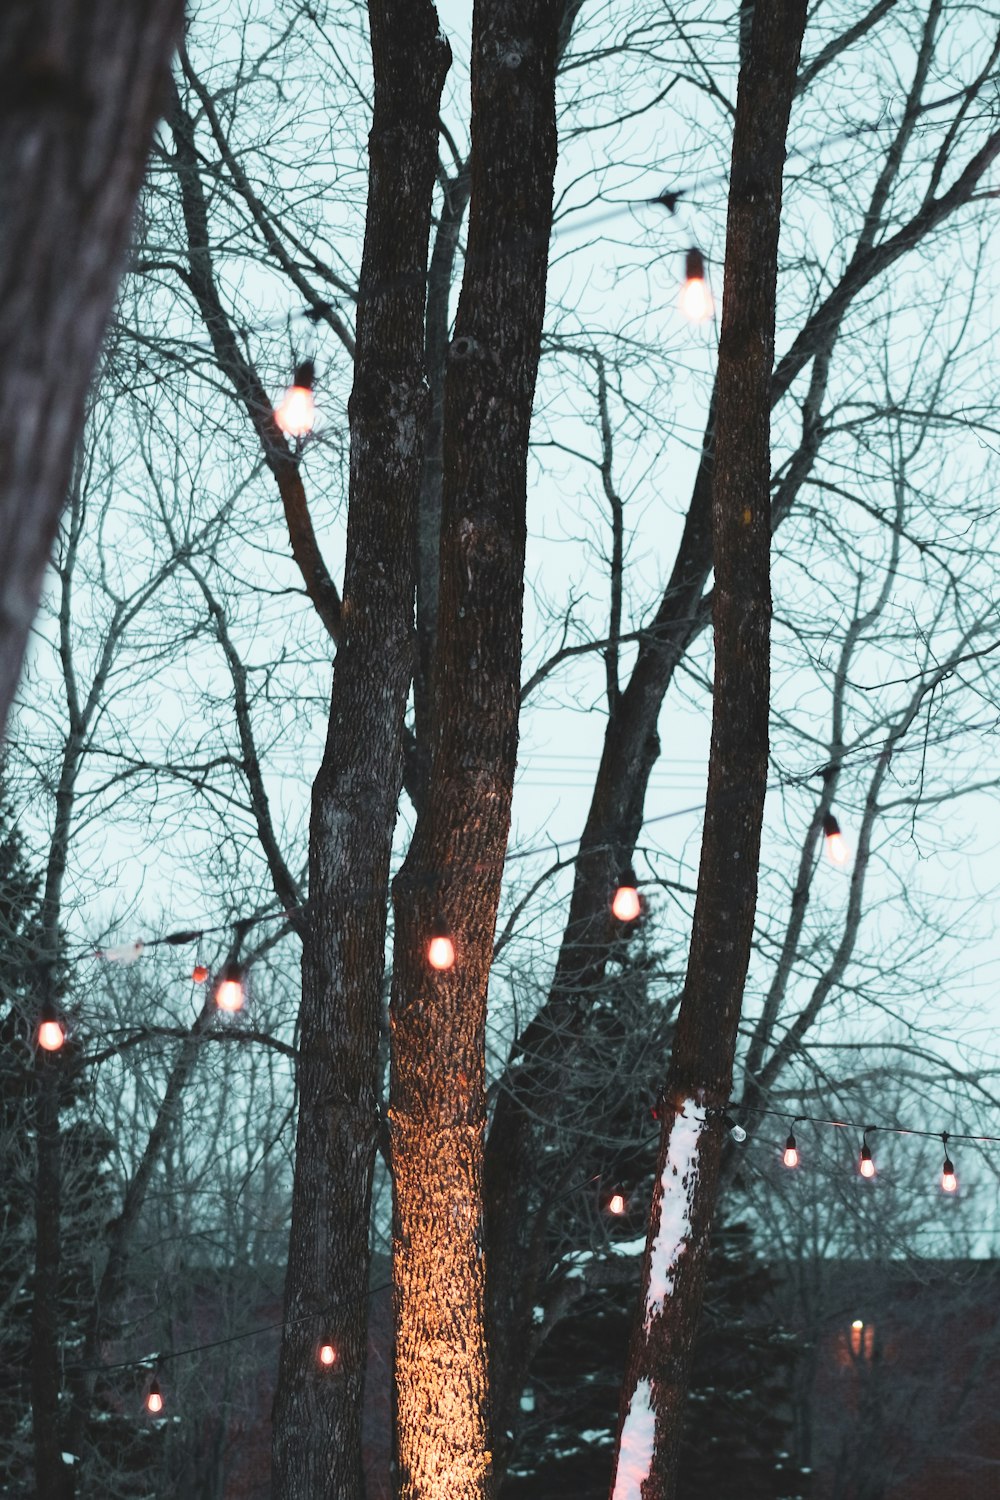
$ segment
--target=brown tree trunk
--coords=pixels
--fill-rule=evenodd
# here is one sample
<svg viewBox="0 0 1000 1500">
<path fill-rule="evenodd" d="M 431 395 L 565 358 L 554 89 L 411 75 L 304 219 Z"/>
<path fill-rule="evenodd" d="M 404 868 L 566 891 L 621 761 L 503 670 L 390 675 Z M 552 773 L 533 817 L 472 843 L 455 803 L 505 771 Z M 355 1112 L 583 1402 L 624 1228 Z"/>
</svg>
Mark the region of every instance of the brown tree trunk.
<svg viewBox="0 0 1000 1500">
<path fill-rule="evenodd" d="M 715 667 L 713 724 L 703 842 L 688 968 L 664 1094 L 664 1120 L 642 1276 L 642 1294 L 622 1391 L 621 1421 L 611 1493 L 614 1500 L 668 1500 L 675 1494 L 677 1459 L 717 1188 L 723 1133 L 722 1113 L 730 1092 L 738 1025 L 752 937 L 768 753 L 770 595 L 770 386 L 773 361 L 777 255 L 785 140 L 805 17 L 805 0 L 757 0 L 740 75 L 734 134 L 716 406 L 713 506 Z"/>
<path fill-rule="evenodd" d="M 413 661 L 414 534 L 427 400 L 424 372 L 424 311 L 431 202 L 437 158 L 437 107 L 451 55 L 429 0 L 373 0 L 369 8 L 375 80 L 368 211 L 359 291 L 355 380 L 350 402 L 351 470 L 346 568 L 327 746 L 314 786 L 310 838 L 309 920 L 304 940 L 298 1081 L 299 1113 L 283 1338 L 274 1413 L 274 1493 L 278 1500 L 353 1500 L 363 1494 L 360 1422 L 366 1351 L 370 1192 L 379 1121 L 378 1049 L 390 850 L 402 775 L 402 729 Z M 323 1368 L 316 1352 L 327 1341 L 337 1350 L 335 1366 Z"/>
<path fill-rule="evenodd" d="M 434 746 L 426 801 L 394 893 L 397 918 L 391 1018 L 392 1066 L 390 1117 L 394 1187 L 397 1479 L 402 1500 L 477 1500 L 492 1494 L 481 1215 L 482 1150 L 485 1119 L 484 1034 L 488 976 L 508 831 L 517 742 L 524 556 L 527 445 L 543 318 L 556 146 L 554 79 L 562 5 L 556 0 L 479 0 L 473 34 L 471 194 L 468 252 L 445 386 L 440 589 L 433 700 Z M 457 953 L 454 969 L 438 973 L 427 962 L 426 943 L 439 916 L 449 924 Z"/>
<path fill-rule="evenodd" d="M 119 279 L 153 126 L 164 101 L 170 58 L 180 30 L 183 0 L 8 0 L 0 12 L 0 285 L 0 676 L 0 733 L 17 685 L 24 649 L 66 491 L 84 415 L 84 404 Z"/>
</svg>

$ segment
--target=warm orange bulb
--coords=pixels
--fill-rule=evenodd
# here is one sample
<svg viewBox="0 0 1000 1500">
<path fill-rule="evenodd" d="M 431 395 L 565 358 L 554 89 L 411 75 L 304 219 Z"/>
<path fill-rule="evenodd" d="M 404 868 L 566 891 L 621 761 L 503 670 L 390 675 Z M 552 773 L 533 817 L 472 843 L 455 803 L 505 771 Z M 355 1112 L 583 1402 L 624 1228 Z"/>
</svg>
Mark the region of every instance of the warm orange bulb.
<svg viewBox="0 0 1000 1500">
<path fill-rule="evenodd" d="M 636 920 L 641 913 L 641 902 L 637 889 L 632 884 L 622 884 L 616 889 L 612 903 L 612 912 L 615 918 L 622 922 L 631 922 Z"/>
<path fill-rule="evenodd" d="M 626 1208 L 626 1200 L 624 1194 L 619 1191 L 615 1191 L 611 1196 L 608 1203 L 608 1209 L 611 1214 L 618 1216 L 624 1215 Z"/>
<path fill-rule="evenodd" d="M 428 961 L 432 968 L 441 971 L 452 969 L 455 962 L 455 948 L 451 937 L 440 933 L 430 939 L 427 950 Z"/>
<path fill-rule="evenodd" d="M 941 1185 L 944 1192 L 951 1193 L 956 1192 L 958 1187 L 957 1178 L 954 1172 L 945 1172 L 942 1174 Z"/>
<path fill-rule="evenodd" d="M 151 1385 L 145 1403 L 146 1409 L 152 1414 L 157 1414 L 163 1409 L 164 1403 L 163 1397 L 158 1384 L 155 1380 Z"/>
<path fill-rule="evenodd" d="M 238 962 L 230 962 L 224 967 L 215 991 L 215 1003 L 218 1009 L 228 1013 L 237 1012 L 243 1008 L 246 1000 L 245 970 Z"/>
<path fill-rule="evenodd" d="M 44 1051 L 55 1052 L 63 1047 L 65 1040 L 65 1030 L 58 1020 L 50 1019 L 42 1022 L 38 1030 L 38 1044 Z"/>
<path fill-rule="evenodd" d="M 799 1162 L 799 1155 L 795 1146 L 786 1146 L 783 1155 L 783 1163 L 786 1168 L 794 1168 L 798 1166 Z"/>
<path fill-rule="evenodd" d="M 209 972 L 207 967 L 199 964 L 194 967 L 192 974 L 192 979 L 195 984 L 202 984 L 207 980 Z"/>
<path fill-rule="evenodd" d="M 685 280 L 680 293 L 678 305 L 683 316 L 690 322 L 699 324 L 708 321 L 714 314 L 714 302 L 707 281 L 701 277 L 693 277 Z"/>
<path fill-rule="evenodd" d="M 848 863 L 850 856 L 849 848 L 842 834 L 838 832 L 826 836 L 825 843 L 827 856 L 831 863 L 840 868 Z"/>
<path fill-rule="evenodd" d="M 859 1163 L 859 1170 L 861 1175 L 868 1179 L 874 1178 L 876 1174 L 875 1165 L 871 1157 L 870 1152 L 866 1146 L 862 1152 Z"/>
<path fill-rule="evenodd" d="M 331 1367 L 336 1363 L 337 1357 L 337 1353 L 335 1347 L 330 1344 L 325 1344 L 320 1347 L 318 1357 L 321 1364 L 325 1367 Z"/>
<path fill-rule="evenodd" d="M 297 438 L 304 437 L 313 430 L 315 417 L 315 404 L 313 392 L 309 387 L 294 385 L 289 387 L 274 413 L 276 424 L 286 435 Z"/>
</svg>

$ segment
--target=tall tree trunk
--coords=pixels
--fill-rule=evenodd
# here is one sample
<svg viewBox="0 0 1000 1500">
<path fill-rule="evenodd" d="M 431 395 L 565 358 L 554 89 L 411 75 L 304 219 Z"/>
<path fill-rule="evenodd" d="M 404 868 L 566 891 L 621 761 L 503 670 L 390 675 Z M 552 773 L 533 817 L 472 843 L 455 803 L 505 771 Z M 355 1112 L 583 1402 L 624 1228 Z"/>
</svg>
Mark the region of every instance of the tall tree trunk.
<svg viewBox="0 0 1000 1500">
<path fill-rule="evenodd" d="M 723 308 L 717 383 L 713 504 L 715 670 L 713 722 L 703 840 L 688 970 L 664 1093 L 664 1119 L 643 1269 L 640 1307 L 628 1357 L 612 1491 L 613 1500 L 668 1500 L 675 1494 L 677 1459 L 715 1202 L 723 1136 L 722 1110 L 728 1099 L 756 905 L 759 851 L 768 761 L 770 595 L 770 383 L 773 362 L 777 258 L 785 139 L 805 18 L 805 0 L 756 0 L 740 73 L 733 147 Z"/>
<path fill-rule="evenodd" d="M 59 1335 L 59 1300 L 61 1232 L 61 1147 L 59 1117 L 63 1058 L 39 1050 L 36 1055 L 35 1127 L 36 1165 L 35 1188 L 35 1258 L 32 1299 L 30 1382 L 36 1495 L 39 1500 L 67 1500 L 73 1491 L 71 1470 L 63 1461 L 62 1421 L 59 1403 L 61 1379 Z"/>
<path fill-rule="evenodd" d="M 8 0 L 0 12 L 0 161 L 0 350 L 0 728 L 1 734 L 17 681 L 83 423 L 84 403 L 117 287 L 153 126 L 163 104 L 170 58 L 180 30 L 184 0 Z"/>
<path fill-rule="evenodd" d="M 468 251 L 445 385 L 440 588 L 433 702 L 434 746 L 427 794 L 407 860 L 395 883 L 396 933 L 391 1020 L 392 1064 L 390 1118 L 394 1189 L 397 1476 L 401 1500 L 479 1500 L 492 1494 L 481 1218 L 482 1154 L 485 1118 L 484 1027 L 493 938 L 508 831 L 517 744 L 524 558 L 527 446 L 543 318 L 556 146 L 554 82 L 562 4 L 555 0 L 479 0 L 473 30 L 471 196 Z M 427 962 L 427 940 L 438 917 L 449 923 L 457 954 L 454 969 L 438 973 Z"/>
<path fill-rule="evenodd" d="M 368 210 L 359 292 L 355 378 L 349 409 L 351 436 L 350 502 L 343 602 L 326 751 L 314 785 L 310 839 L 309 919 L 304 941 L 298 1082 L 299 1114 L 283 1338 L 274 1413 L 274 1493 L 278 1500 L 349 1500 L 362 1495 L 361 1408 L 366 1352 L 370 1193 L 379 1119 L 378 1045 L 391 843 L 402 776 L 402 730 L 413 661 L 414 533 L 428 399 L 424 368 L 424 312 L 431 203 L 437 158 L 438 107 L 451 55 L 430 0 L 373 0 L 369 8 L 375 82 Z M 317 1361 L 318 1346 L 327 1341 L 337 1349 L 336 1364 L 326 1369 Z"/>
</svg>

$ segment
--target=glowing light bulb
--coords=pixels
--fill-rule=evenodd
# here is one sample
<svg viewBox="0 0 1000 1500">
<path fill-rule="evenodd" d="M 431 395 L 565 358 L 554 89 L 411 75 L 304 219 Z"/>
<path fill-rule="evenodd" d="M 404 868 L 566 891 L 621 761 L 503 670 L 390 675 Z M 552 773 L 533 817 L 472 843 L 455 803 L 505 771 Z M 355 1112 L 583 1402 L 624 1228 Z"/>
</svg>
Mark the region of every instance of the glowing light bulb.
<svg viewBox="0 0 1000 1500">
<path fill-rule="evenodd" d="M 870 1148 L 865 1144 L 862 1148 L 859 1161 L 859 1171 L 861 1175 L 867 1179 L 871 1179 L 875 1177 L 876 1173 L 875 1165 L 872 1159 Z"/>
<path fill-rule="evenodd" d="M 859 1319 L 852 1320 L 851 1328 L 856 1331 L 861 1331 L 864 1326 L 863 1320 Z"/>
<path fill-rule="evenodd" d="M 218 1009 L 228 1013 L 235 1013 L 242 1009 L 246 1001 L 245 972 L 240 964 L 230 963 L 225 966 L 216 989 L 215 1002 Z"/>
<path fill-rule="evenodd" d="M 192 972 L 192 979 L 195 984 L 202 984 L 208 979 L 209 971 L 207 967 L 199 964 L 195 966 Z"/>
<path fill-rule="evenodd" d="M 948 1152 L 948 1133 L 944 1132 L 942 1137 L 945 1153 L 942 1170 L 941 1183 L 942 1192 L 952 1194 L 957 1191 L 958 1183 L 955 1169 Z"/>
<path fill-rule="evenodd" d="M 711 318 L 714 312 L 714 303 L 705 273 L 704 257 L 699 249 L 693 248 L 686 251 L 685 278 L 680 294 L 678 305 L 684 317 L 693 323 L 702 323 Z"/>
<path fill-rule="evenodd" d="M 61 1049 L 65 1041 L 65 1031 L 58 1019 L 50 1017 L 41 1021 L 38 1030 L 37 1038 L 39 1047 L 48 1052 L 55 1052 Z"/>
<path fill-rule="evenodd" d="M 614 917 L 622 923 L 629 923 L 634 921 L 641 915 L 642 907 L 634 871 L 630 867 L 623 872 L 613 897 L 611 909 Z"/>
<path fill-rule="evenodd" d="M 321 1365 L 328 1368 L 333 1366 L 337 1360 L 337 1352 L 333 1344 L 322 1344 L 318 1352 L 319 1361 Z"/>
<path fill-rule="evenodd" d="M 155 1415 L 162 1411 L 164 1404 L 162 1393 L 158 1383 L 155 1379 L 151 1384 L 145 1400 L 146 1410 Z"/>
<path fill-rule="evenodd" d="M 292 383 L 274 411 L 276 425 L 288 436 L 302 438 L 312 431 L 315 418 L 315 406 L 313 386 L 315 372 L 313 361 L 307 360 L 297 366 Z"/>
<path fill-rule="evenodd" d="M 615 1216 L 620 1216 L 625 1214 L 627 1205 L 626 1199 L 622 1191 L 616 1190 L 611 1196 L 608 1202 L 608 1211 Z"/>
<path fill-rule="evenodd" d="M 850 857 L 850 850 L 842 834 L 838 820 L 832 814 L 828 813 L 823 816 L 823 829 L 826 854 L 831 863 L 840 868 L 846 865 Z"/>
<path fill-rule="evenodd" d="M 783 1155 L 783 1163 L 786 1168 L 794 1168 L 798 1166 L 800 1160 L 795 1138 L 793 1133 L 790 1133 L 785 1144 Z"/>
<path fill-rule="evenodd" d="M 427 947 L 427 961 L 433 969 L 440 971 L 450 970 L 455 965 L 456 953 L 454 943 L 449 926 L 440 915 L 433 924 Z"/>
</svg>

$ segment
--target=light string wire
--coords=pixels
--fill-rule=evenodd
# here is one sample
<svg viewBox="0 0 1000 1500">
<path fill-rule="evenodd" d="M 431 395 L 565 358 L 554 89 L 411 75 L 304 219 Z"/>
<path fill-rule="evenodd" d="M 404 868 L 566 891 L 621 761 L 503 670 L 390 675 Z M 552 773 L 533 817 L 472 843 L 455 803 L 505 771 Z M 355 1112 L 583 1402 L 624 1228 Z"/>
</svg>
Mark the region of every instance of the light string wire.
<svg viewBox="0 0 1000 1500">
<path fill-rule="evenodd" d="M 710 1108 L 709 1113 L 725 1122 L 726 1117 L 753 1114 L 856 1131 L 862 1134 L 892 1134 L 944 1141 L 946 1150 L 948 1142 L 957 1140 L 983 1144 L 1000 1144 L 1000 1136 L 927 1130 L 916 1127 L 873 1124 L 848 1119 L 809 1115 L 754 1105 L 745 1105 L 740 1101 L 731 1101 L 724 1105 Z M 280 1329 L 292 1327 L 315 1319 L 328 1318 L 335 1309 L 326 1308 L 294 1318 L 257 1326 L 222 1338 L 172 1351 L 155 1353 L 109 1364 L 91 1365 L 69 1362 L 64 1368 L 75 1373 L 110 1373 L 133 1369 L 156 1369 L 171 1361 L 209 1351 Z M 599 1189 L 607 1173 L 600 1170 L 559 1193 L 552 1201 L 557 1202 L 596 1185 Z M 385 1282 L 369 1289 L 365 1300 L 391 1289 L 392 1282 Z M 659 1131 L 646 1137 L 645 1145 L 658 1138 Z"/>
</svg>

